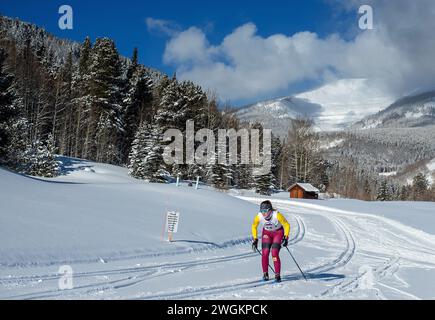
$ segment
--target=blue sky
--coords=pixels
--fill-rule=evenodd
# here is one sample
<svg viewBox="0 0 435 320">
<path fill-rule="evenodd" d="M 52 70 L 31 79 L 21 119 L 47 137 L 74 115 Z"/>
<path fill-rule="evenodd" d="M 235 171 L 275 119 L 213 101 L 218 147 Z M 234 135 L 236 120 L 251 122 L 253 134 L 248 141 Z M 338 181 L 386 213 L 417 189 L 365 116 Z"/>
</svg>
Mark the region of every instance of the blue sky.
<svg viewBox="0 0 435 320">
<path fill-rule="evenodd" d="M 177 1 L 141 1 L 137 0 L 111 1 L 55 0 L 45 1 L 23 0 L 18 1 L 4 0 L 0 2 L 0 12 L 6 16 L 17 17 L 24 21 L 31 22 L 43 27 L 48 31 L 60 37 L 81 41 L 88 35 L 93 39 L 97 37 L 106 36 L 114 39 L 121 54 L 129 56 L 135 46 L 139 49 L 141 62 L 170 73 L 174 69 L 162 63 L 162 57 L 167 37 L 149 33 L 145 21 L 149 17 L 171 21 L 178 24 L 182 28 L 196 26 L 206 29 L 210 40 L 214 42 L 218 42 L 235 28 L 247 22 L 254 22 L 258 27 L 260 34 L 266 36 L 270 34 L 279 33 L 291 34 L 303 30 L 307 30 L 322 34 L 326 34 L 332 31 L 339 31 L 340 25 L 333 22 L 335 16 L 333 7 L 323 0 L 297 1 L 282 0 L 268 1 L 241 0 L 237 1 L 222 0 L 218 1 L 191 0 Z M 74 30 L 59 30 L 58 25 L 58 8 L 64 4 L 72 6 L 74 13 Z"/>
<path fill-rule="evenodd" d="M 134 47 L 138 47 L 140 62 L 170 74 L 176 72 L 180 79 L 191 79 L 206 88 L 217 92 L 221 99 L 239 105 L 263 99 L 292 94 L 343 78 L 368 78 L 395 96 L 424 87 L 435 85 L 433 57 L 435 53 L 435 42 L 432 33 L 434 21 L 432 13 L 435 9 L 435 3 L 431 0 L 412 1 L 406 0 L 387 1 L 379 0 L 312 0 L 308 1 L 282 0 L 259 1 L 255 0 L 221 1 L 190 0 L 178 1 L 132 1 L 68 0 L 64 1 L 2 0 L 0 4 L 0 13 L 36 24 L 57 36 L 81 42 L 88 35 L 93 40 L 98 37 L 106 36 L 115 40 L 119 53 L 130 57 Z M 361 3 L 368 3 L 373 6 L 375 30 L 363 31 L 358 29 L 358 8 Z M 72 6 L 74 13 L 74 30 L 60 30 L 58 26 L 58 8 L 65 4 Z"/>
<path fill-rule="evenodd" d="M 6 16 L 17 17 L 22 20 L 34 23 L 59 37 L 80 41 L 89 35 L 93 40 L 97 37 L 106 36 L 114 39 L 121 54 L 129 57 L 134 47 L 138 47 L 141 62 L 170 74 L 176 70 L 175 66 L 163 63 L 163 55 L 168 36 L 161 33 L 147 31 L 146 19 L 150 17 L 156 19 L 170 21 L 181 29 L 185 29 L 194 26 L 205 30 L 209 41 L 213 43 L 219 43 L 228 34 L 241 25 L 251 22 L 257 26 L 259 35 L 266 36 L 277 33 L 283 33 L 288 35 L 304 30 L 311 31 L 321 35 L 339 31 L 344 26 L 333 21 L 338 17 L 334 7 L 322 0 L 302 1 L 276 0 L 272 1 L 255 1 L 251 0 L 231 1 L 201 1 L 197 0 L 175 1 L 134 1 L 130 0 L 118 1 L 76 1 L 72 0 L 62 1 L 53 0 L 47 1 L 22 0 L 18 1 L 4 0 L 0 2 L 0 12 Z M 74 30 L 62 30 L 58 28 L 58 8 L 64 4 L 72 6 L 74 13 Z"/>
</svg>

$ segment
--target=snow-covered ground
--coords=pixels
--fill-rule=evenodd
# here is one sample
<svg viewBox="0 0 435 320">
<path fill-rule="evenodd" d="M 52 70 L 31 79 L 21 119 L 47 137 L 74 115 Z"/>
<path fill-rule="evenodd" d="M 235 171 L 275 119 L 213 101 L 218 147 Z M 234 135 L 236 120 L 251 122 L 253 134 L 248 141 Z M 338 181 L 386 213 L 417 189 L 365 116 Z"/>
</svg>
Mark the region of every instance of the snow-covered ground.
<svg viewBox="0 0 435 320">
<path fill-rule="evenodd" d="M 283 283 L 260 282 L 261 271 L 259 254 L 250 250 L 250 226 L 262 198 L 249 193 L 221 193 L 202 186 L 198 191 L 184 184 L 177 188 L 174 184 L 151 184 L 128 177 L 126 169 L 74 159 L 65 159 L 67 175 L 52 179 L 40 179 L 19 175 L 0 168 L 0 299 L 277 299 L 435 299 L 435 203 L 405 202 L 367 202 L 341 199 L 327 200 L 289 200 L 284 193 L 272 198 L 273 203 L 292 223 L 289 248 L 307 275 L 309 281 L 304 280 L 286 250 L 281 251 Z M 181 213 L 179 229 L 172 243 L 162 240 L 164 213 L 170 209 Z M 59 290 L 59 266 L 69 264 L 73 270 L 73 289 Z"/>
</svg>

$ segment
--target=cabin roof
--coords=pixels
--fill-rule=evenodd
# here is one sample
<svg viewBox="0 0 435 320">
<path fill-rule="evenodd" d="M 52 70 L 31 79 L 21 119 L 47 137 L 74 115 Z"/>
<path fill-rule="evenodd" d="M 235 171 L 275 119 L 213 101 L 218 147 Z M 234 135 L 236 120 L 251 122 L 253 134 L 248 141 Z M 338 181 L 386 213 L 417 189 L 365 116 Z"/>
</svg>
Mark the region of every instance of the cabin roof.
<svg viewBox="0 0 435 320">
<path fill-rule="evenodd" d="M 289 187 L 287 191 L 289 191 L 295 187 L 296 186 L 297 186 L 301 187 L 304 191 L 309 192 L 320 192 L 319 189 L 316 188 L 309 183 L 296 183 Z"/>
</svg>

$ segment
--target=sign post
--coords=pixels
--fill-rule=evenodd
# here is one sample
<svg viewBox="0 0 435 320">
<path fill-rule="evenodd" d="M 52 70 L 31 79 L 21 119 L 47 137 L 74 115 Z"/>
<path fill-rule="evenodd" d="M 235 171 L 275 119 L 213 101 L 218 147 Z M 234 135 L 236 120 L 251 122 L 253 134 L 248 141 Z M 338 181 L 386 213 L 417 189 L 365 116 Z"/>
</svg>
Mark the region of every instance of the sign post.
<svg viewBox="0 0 435 320">
<path fill-rule="evenodd" d="M 172 242 L 172 235 L 178 231 L 178 226 L 180 213 L 179 212 L 171 211 L 172 212 L 167 212 L 166 219 L 166 227 L 168 234 L 168 241 L 171 242 Z"/>
</svg>

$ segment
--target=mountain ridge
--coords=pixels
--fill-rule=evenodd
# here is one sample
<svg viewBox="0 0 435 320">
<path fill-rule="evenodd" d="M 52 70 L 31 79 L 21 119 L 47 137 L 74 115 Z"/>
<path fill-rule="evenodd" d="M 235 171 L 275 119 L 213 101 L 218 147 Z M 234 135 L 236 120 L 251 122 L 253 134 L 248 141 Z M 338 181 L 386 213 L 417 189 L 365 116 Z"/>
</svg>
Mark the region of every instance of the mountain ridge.
<svg viewBox="0 0 435 320">
<path fill-rule="evenodd" d="M 426 126 L 435 124 L 435 90 L 429 91 L 413 95 L 406 96 L 397 100 L 386 108 L 375 114 L 366 117 L 357 122 L 352 125 L 352 129 L 388 128 L 405 128 Z"/>
</svg>

